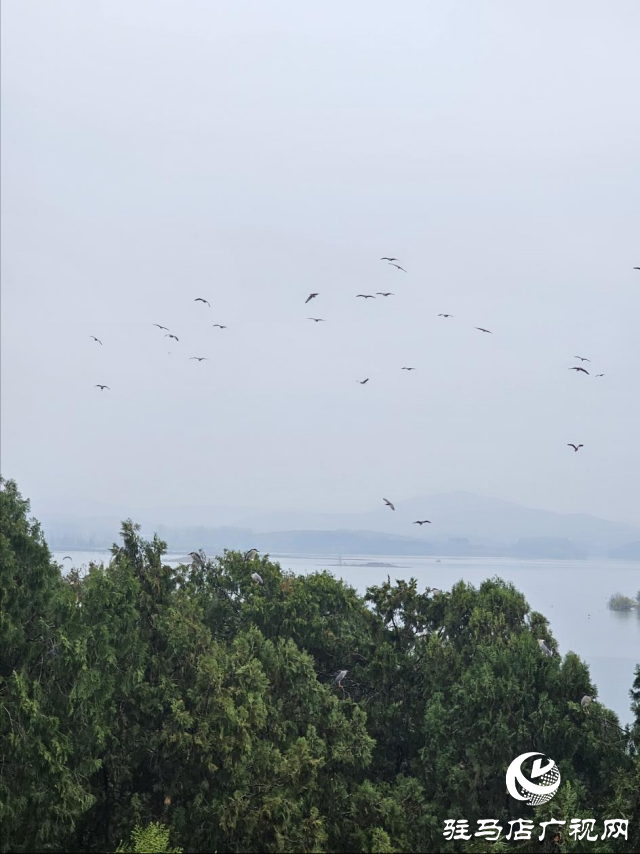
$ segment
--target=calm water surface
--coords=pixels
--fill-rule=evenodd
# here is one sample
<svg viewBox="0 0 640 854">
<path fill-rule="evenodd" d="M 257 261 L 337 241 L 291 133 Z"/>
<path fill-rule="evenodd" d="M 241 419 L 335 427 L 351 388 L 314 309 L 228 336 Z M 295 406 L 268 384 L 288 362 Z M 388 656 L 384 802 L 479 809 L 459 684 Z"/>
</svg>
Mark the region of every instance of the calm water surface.
<svg viewBox="0 0 640 854">
<path fill-rule="evenodd" d="M 618 714 L 623 724 L 631 721 L 629 690 L 632 686 L 635 664 L 640 661 L 640 612 L 613 612 L 606 607 L 612 593 L 621 592 L 633 598 L 640 587 L 640 564 L 636 562 L 614 561 L 596 559 L 585 561 L 523 560 L 492 558 L 410 557 L 380 556 L 348 556 L 340 566 L 337 555 L 275 555 L 271 557 L 284 568 L 301 574 L 327 569 L 363 593 L 368 586 L 382 582 L 388 574 L 394 579 L 416 577 L 420 588 L 431 586 L 446 590 L 461 579 L 477 586 L 484 579 L 496 576 L 513 583 L 526 597 L 531 607 L 546 616 L 562 656 L 571 650 L 587 662 L 600 700 Z M 75 566 L 111 559 L 109 552 L 66 551 L 53 553 L 59 562 L 65 554 L 71 555 Z M 368 562 L 384 562 L 394 564 L 393 568 L 362 566 Z M 168 553 L 168 563 L 178 562 L 185 554 Z"/>
</svg>

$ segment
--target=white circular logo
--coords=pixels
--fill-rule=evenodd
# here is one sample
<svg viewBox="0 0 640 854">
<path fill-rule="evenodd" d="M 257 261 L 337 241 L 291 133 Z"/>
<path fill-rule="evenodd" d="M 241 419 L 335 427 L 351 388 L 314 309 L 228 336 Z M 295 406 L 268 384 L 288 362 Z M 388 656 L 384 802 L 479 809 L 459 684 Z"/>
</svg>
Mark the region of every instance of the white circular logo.
<svg viewBox="0 0 640 854">
<path fill-rule="evenodd" d="M 539 806 L 549 801 L 555 794 L 559 787 L 561 780 L 560 773 L 555 761 L 538 752 L 527 752 L 514 759 L 507 769 L 506 778 L 507 789 L 512 797 L 520 801 L 524 801 L 533 806 Z M 526 778 L 522 770 L 522 763 L 533 757 L 543 757 L 534 759 L 531 772 L 531 779 Z"/>
</svg>

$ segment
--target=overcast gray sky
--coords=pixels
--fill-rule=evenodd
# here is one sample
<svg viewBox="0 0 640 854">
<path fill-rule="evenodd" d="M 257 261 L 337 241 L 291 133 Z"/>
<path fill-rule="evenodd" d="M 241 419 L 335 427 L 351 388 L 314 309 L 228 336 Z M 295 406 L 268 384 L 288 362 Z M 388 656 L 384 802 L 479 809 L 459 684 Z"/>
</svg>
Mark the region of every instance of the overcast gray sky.
<svg viewBox="0 0 640 854">
<path fill-rule="evenodd" d="M 542 2 L 294 2 L 7 0 L 2 4 L 2 308 L 2 469 L 35 501 L 97 499 L 117 504 L 222 504 L 329 511 L 367 510 L 381 500 L 463 489 L 563 512 L 588 512 L 636 524 L 640 523 L 640 346 L 640 216 L 639 4 L 635 0 Z M 589 357 L 591 377 L 568 371 L 576 354 Z M 388 253 L 401 259 L 407 275 L 377 260 Z M 364 301 L 354 295 L 388 290 L 395 296 Z M 153 323 L 167 325 L 181 341 L 166 339 Z M 565 443 L 585 443 L 577 455 Z"/>
</svg>

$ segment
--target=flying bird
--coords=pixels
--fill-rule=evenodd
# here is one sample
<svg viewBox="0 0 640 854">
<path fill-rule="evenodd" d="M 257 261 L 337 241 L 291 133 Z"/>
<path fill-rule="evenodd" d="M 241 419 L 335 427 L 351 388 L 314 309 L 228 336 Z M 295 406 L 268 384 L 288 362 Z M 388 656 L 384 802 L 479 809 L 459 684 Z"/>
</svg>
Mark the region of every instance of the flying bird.
<svg viewBox="0 0 640 854">
<path fill-rule="evenodd" d="M 398 259 L 394 257 L 383 256 L 380 260 L 385 260 L 391 263 L 392 262 L 397 261 Z"/>
<path fill-rule="evenodd" d="M 202 298 L 195 298 L 194 301 L 198 301 L 207 304 L 209 308 L 210 306 L 210 304 L 206 299 Z"/>
<path fill-rule="evenodd" d="M 264 585 L 264 582 L 262 578 L 258 572 L 253 572 L 251 575 L 251 579 L 256 583 L 261 584 L 259 585 Z"/>
<path fill-rule="evenodd" d="M 72 557 L 68 555 L 67 555 L 65 556 L 64 556 L 62 560 L 63 560 L 63 561 L 67 559 L 72 560 Z"/>
<path fill-rule="evenodd" d="M 101 384 L 97 384 L 94 386 L 100 388 L 101 391 L 106 389 L 109 390 L 111 389 L 106 385 Z"/>
<path fill-rule="evenodd" d="M 640 267 L 635 267 L 632 269 L 639 270 L 640 270 Z"/>
<path fill-rule="evenodd" d="M 402 367 L 401 370 L 412 371 L 416 369 L 413 367 Z"/>
<path fill-rule="evenodd" d="M 367 378 L 362 381 L 356 381 L 360 384 L 366 384 L 369 380 L 369 378 Z"/>
<path fill-rule="evenodd" d="M 571 447 L 575 450 L 573 451 L 576 452 L 581 448 L 585 446 L 582 444 L 578 444 L 578 445 L 571 443 L 567 443 L 567 446 Z"/>
<path fill-rule="evenodd" d="M 208 358 L 206 357 L 190 357 L 189 361 L 190 360 L 196 360 L 200 362 L 204 360 L 208 360 Z"/>
<path fill-rule="evenodd" d="M 307 299 L 305 300 L 305 304 L 306 304 L 310 301 L 318 296 L 318 293 L 310 293 Z"/>
<path fill-rule="evenodd" d="M 394 295 L 393 292 L 376 292 L 377 295 L 382 295 L 383 297 L 387 297 L 391 295 Z"/>
<path fill-rule="evenodd" d="M 168 332 L 169 330 L 168 328 L 156 323 L 152 324 L 152 325 L 157 327 L 161 330 L 164 330 Z"/>
<path fill-rule="evenodd" d="M 227 326 L 219 324 L 213 324 L 213 328 L 227 329 Z"/>
<path fill-rule="evenodd" d="M 393 266 L 400 270 L 404 272 L 407 272 L 405 268 L 404 268 L 398 264 L 390 262 L 389 266 Z"/>
<path fill-rule="evenodd" d="M 595 375 L 595 378 L 601 377 L 605 376 L 604 372 L 599 374 Z"/>
<path fill-rule="evenodd" d="M 479 331 L 481 331 L 485 333 L 491 334 L 493 333 L 489 330 L 485 328 L 478 327 L 474 327 Z"/>
<path fill-rule="evenodd" d="M 429 520 L 421 520 L 423 521 L 418 520 L 414 522 L 413 523 L 413 524 L 417 524 L 421 526 L 425 524 L 431 524 L 431 521 Z"/>
<path fill-rule="evenodd" d="M 94 339 L 93 340 L 101 345 L 102 345 L 103 342 L 95 336 L 91 335 L 90 334 L 90 338 Z"/>
<path fill-rule="evenodd" d="M 343 688 L 342 683 L 349 671 L 345 669 L 343 670 L 339 670 L 336 674 L 333 681 L 333 685 L 337 687 Z"/>
<path fill-rule="evenodd" d="M 549 657 L 553 657 L 553 652 L 548 646 L 543 639 L 538 639 L 538 644 L 541 651 L 545 656 Z"/>
<path fill-rule="evenodd" d="M 163 337 L 168 337 L 173 339 L 177 341 L 179 341 L 178 337 L 176 335 L 172 334 L 167 334 Z"/>
<path fill-rule="evenodd" d="M 317 322 L 326 322 L 325 320 L 321 318 L 310 317 L 307 319 Z"/>
<path fill-rule="evenodd" d="M 453 315 L 445 313 L 440 313 L 442 314 L 438 314 L 438 317 L 442 317 L 447 318 L 453 317 Z"/>
<path fill-rule="evenodd" d="M 391 507 L 389 508 L 393 511 L 395 511 L 395 507 L 394 504 L 385 498 L 383 498 L 383 500 L 386 506 Z"/>
<path fill-rule="evenodd" d="M 375 298 L 375 296 L 366 294 L 359 294 L 355 296 L 357 297 L 355 298 L 364 298 L 366 299 L 371 298 Z"/>
<path fill-rule="evenodd" d="M 253 548 L 251 549 L 245 553 L 244 558 L 245 562 L 248 562 L 256 558 L 257 558 L 259 553 L 257 549 Z"/>
<path fill-rule="evenodd" d="M 574 356 L 574 358 L 578 359 L 583 362 L 585 361 L 590 362 L 590 359 L 583 357 L 578 356 Z"/>
<path fill-rule="evenodd" d="M 568 369 L 571 370 L 578 372 L 582 372 L 588 375 L 589 375 L 589 373 L 585 368 L 577 366 L 575 366 Z"/>
</svg>

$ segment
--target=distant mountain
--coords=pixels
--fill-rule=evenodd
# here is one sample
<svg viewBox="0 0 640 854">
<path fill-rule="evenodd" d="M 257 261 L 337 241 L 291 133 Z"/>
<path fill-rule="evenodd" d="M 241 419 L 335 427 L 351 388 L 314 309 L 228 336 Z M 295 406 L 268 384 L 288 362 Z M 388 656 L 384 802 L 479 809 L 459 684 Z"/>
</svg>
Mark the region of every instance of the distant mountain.
<svg viewBox="0 0 640 854">
<path fill-rule="evenodd" d="M 505 546 L 520 540 L 536 538 L 566 539 L 591 553 L 607 554 L 611 549 L 640 538 L 640 529 L 623 523 L 612 522 L 584 514 L 563 514 L 531 508 L 502 500 L 465 492 L 454 492 L 395 502 L 396 512 L 383 506 L 381 497 L 380 508 L 363 513 L 343 514 L 320 514 L 301 511 L 250 514 L 234 520 L 234 524 L 261 532 L 280 530 L 323 530 L 340 529 L 378 531 L 388 533 L 410 535 L 412 522 L 417 519 L 430 518 L 433 524 L 428 530 L 428 536 L 442 539 L 466 537 L 478 544 Z"/>
<path fill-rule="evenodd" d="M 610 551 L 609 553 L 609 557 L 617 559 L 635 560 L 640 561 L 640 541 L 628 543 Z"/>
<path fill-rule="evenodd" d="M 41 508 L 34 504 L 34 513 L 41 521 L 50 544 L 55 547 L 102 547 L 117 540 L 122 518 L 129 516 L 141 523 L 143 534 L 150 537 L 155 531 L 175 549 L 202 547 L 211 551 L 255 546 L 264 551 L 308 551 L 353 554 L 411 554 L 506 555 L 526 557 L 577 557 L 615 553 L 617 557 L 635 557 L 640 536 L 640 528 L 579 514 L 564 515 L 465 492 L 454 492 L 396 502 L 396 512 L 384 506 L 362 513 L 328 514 L 299 511 L 252 511 L 240 508 L 183 505 L 138 509 L 127 507 L 118 515 L 110 505 L 98 505 L 62 512 L 57 508 Z M 433 524 L 418 528 L 413 521 L 428 518 Z"/>
</svg>

